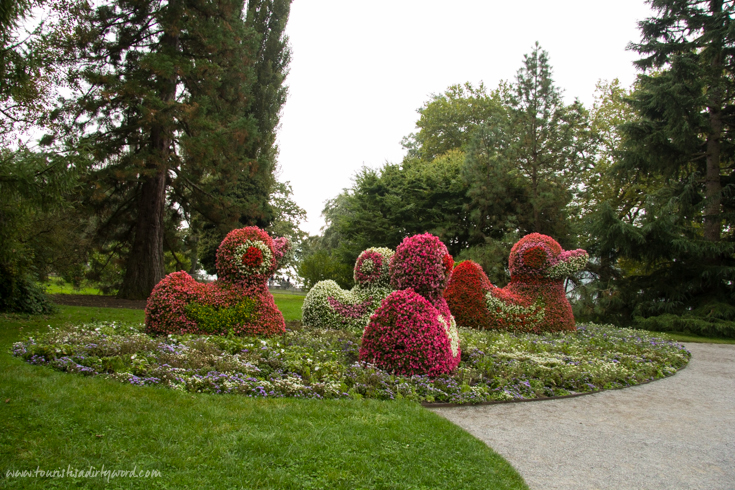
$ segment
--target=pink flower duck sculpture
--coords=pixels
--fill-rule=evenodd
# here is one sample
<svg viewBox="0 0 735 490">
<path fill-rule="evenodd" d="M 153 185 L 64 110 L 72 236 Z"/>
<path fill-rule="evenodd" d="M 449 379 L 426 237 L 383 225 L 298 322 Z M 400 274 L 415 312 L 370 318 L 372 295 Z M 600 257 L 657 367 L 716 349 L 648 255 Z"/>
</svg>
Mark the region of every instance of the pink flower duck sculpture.
<svg viewBox="0 0 735 490">
<path fill-rule="evenodd" d="M 443 293 L 452 270 L 453 260 L 446 247 L 438 238 L 427 233 L 406 238 L 397 248 L 390 266 L 391 286 L 396 290 L 386 297 L 372 316 L 363 334 L 360 359 L 396 374 L 407 375 L 426 375 L 433 376 L 454 371 L 460 360 L 459 337 L 453 317 L 443 297 Z"/>
</svg>

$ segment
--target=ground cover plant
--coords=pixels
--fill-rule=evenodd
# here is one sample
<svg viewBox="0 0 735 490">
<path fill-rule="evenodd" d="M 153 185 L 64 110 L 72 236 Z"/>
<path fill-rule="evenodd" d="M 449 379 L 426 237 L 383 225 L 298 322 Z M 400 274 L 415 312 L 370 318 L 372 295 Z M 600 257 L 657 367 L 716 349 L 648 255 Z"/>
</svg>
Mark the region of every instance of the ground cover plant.
<svg viewBox="0 0 735 490">
<path fill-rule="evenodd" d="M 0 402 L 4 412 L 0 420 L 0 488 L 147 488 L 410 489 L 436 488 L 477 489 L 523 489 L 528 487 L 510 465 L 483 443 L 442 418 L 408 401 L 263 399 L 197 394 L 114 382 L 98 377 L 73 376 L 26 363 L 11 355 L 11 344 L 30 335 L 36 338 L 50 326 L 56 328 L 66 323 L 92 324 L 102 319 L 121 325 L 143 323 L 143 310 L 59 306 L 58 315 L 44 317 L 0 316 Z M 7 471 L 101 467 L 116 470 L 161 471 L 161 478 L 119 478 L 108 481 L 102 478 L 8 478 Z"/>
<path fill-rule="evenodd" d="M 475 403 L 488 401 L 541 398 L 625 387 L 671 375 L 687 364 L 690 354 L 682 345 L 643 331 L 594 324 L 580 325 L 577 332 L 536 334 L 459 329 L 462 358 L 456 372 L 432 377 L 421 375 L 401 376 L 359 360 L 361 331 L 347 329 L 295 329 L 271 338 L 224 336 L 170 335 L 162 338 L 145 335 L 140 324 L 109 322 L 92 322 L 82 325 L 66 325 L 13 344 L 13 354 L 32 364 L 49 366 L 57 370 L 110 379 L 133 385 L 165 386 L 182 392 L 222 394 L 227 393 L 266 398 L 344 398 L 405 399 L 423 402 Z"/>
</svg>

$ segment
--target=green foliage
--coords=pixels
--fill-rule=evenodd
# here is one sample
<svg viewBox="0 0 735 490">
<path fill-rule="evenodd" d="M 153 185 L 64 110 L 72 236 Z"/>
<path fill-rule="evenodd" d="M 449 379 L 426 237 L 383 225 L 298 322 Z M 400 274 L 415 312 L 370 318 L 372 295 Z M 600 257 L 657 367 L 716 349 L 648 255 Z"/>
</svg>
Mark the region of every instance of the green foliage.
<svg viewBox="0 0 735 490">
<path fill-rule="evenodd" d="M 574 248 L 576 240 L 569 219 L 572 199 L 581 188 L 580 173 L 591 164 L 597 141 L 589 129 L 589 115 L 579 102 L 564 106 L 558 87 L 554 87 L 547 55 L 538 45 L 525 58 L 514 85 L 501 84 L 497 90 L 488 94 L 483 84 L 476 88 L 469 84 L 449 87 L 444 94 L 436 95 L 419 110 L 418 131 L 403 140 L 408 153 L 401 164 L 387 164 L 380 169 L 363 169 L 354 177 L 354 186 L 329 202 L 323 212 L 327 225 L 323 239 L 324 248 L 344 265 L 352 265 L 362 250 L 372 246 L 395 248 L 406 236 L 428 232 L 440 237 L 454 257 L 477 260 L 497 283 L 507 283 L 504 259 L 513 243 L 521 236 L 534 231 L 554 236 L 565 248 Z"/>
<path fill-rule="evenodd" d="M 190 319 L 196 322 L 200 330 L 210 334 L 216 334 L 225 333 L 231 330 L 233 326 L 250 323 L 257 319 L 254 313 L 256 305 L 255 301 L 249 298 L 244 298 L 241 302 L 232 307 L 216 307 L 194 303 L 186 305 L 185 310 L 186 316 Z"/>
<path fill-rule="evenodd" d="M 735 41 L 730 20 L 735 12 L 735 6 L 724 2 L 658 0 L 651 2 L 657 15 L 640 23 L 643 39 L 630 47 L 643 56 L 636 64 L 646 71 L 639 76 L 635 89 L 626 99 L 634 113 L 626 115 L 617 130 L 618 138 L 612 140 L 614 161 L 607 178 L 619 192 L 598 193 L 600 201 L 590 219 L 586 232 L 591 243 L 590 250 L 597 258 L 599 280 L 592 284 L 586 301 L 590 319 L 598 315 L 625 324 L 646 322 L 648 317 L 657 317 L 648 323 L 653 328 L 671 328 L 676 325 L 716 332 L 717 328 L 704 325 L 721 323 L 708 315 L 717 305 L 731 304 L 735 295 L 735 237 L 733 233 L 735 169 L 735 130 L 735 88 L 733 84 Z M 597 303 L 597 312 L 588 305 Z"/>
<path fill-rule="evenodd" d="M 507 161 L 516 168 L 528 192 L 529 209 L 523 210 L 530 214 L 532 227 L 531 231 L 553 236 L 567 249 L 572 245 L 567 241 L 571 233 L 566 206 L 571 200 L 579 185 L 582 171 L 590 164 L 595 148 L 595 141 L 589 131 L 589 115 L 578 100 L 568 106 L 563 104 L 560 91 L 553 82 L 547 53 L 536 43 L 532 52 L 524 57 L 524 66 L 517 72 L 515 88 L 508 101 L 510 109 L 509 128 L 504 147 Z"/>
<path fill-rule="evenodd" d="M 78 216 L 70 200 L 78 188 L 78 176 L 84 169 L 86 161 L 47 153 L 33 152 L 23 148 L 16 151 L 0 150 L 0 281 L 2 285 L 0 296 L 0 311 L 21 311 L 29 313 L 45 313 L 50 307 L 39 288 L 33 285 L 34 279 L 43 279 L 51 268 L 62 273 L 70 273 L 84 258 L 84 241 L 76 234 L 82 226 L 74 221 Z"/>
<path fill-rule="evenodd" d="M 20 275 L 18 271 L 10 269 L 6 264 L 0 264 L 0 312 L 9 312 L 39 315 L 40 314 L 48 314 L 54 312 L 54 307 L 46 296 L 42 288 L 35 283 L 27 276 Z"/>
<path fill-rule="evenodd" d="M 257 126 L 247 129 L 248 144 L 243 147 L 243 155 L 247 162 L 243 175 L 211 176 L 211 194 L 220 200 L 202 207 L 198 202 L 193 207 L 194 218 L 201 220 L 198 257 L 204 269 L 211 274 L 216 274 L 215 259 L 217 248 L 229 231 L 245 226 L 256 226 L 273 232 L 272 236 L 286 236 L 295 245 L 303 236 L 297 224 L 305 218 L 305 212 L 292 202 L 290 184 L 276 182 L 274 175 L 277 169 L 277 154 L 276 135 L 282 107 L 286 100 L 287 88 L 284 84 L 291 57 L 291 52 L 285 30 L 290 12 L 291 0 L 248 0 L 245 23 L 251 48 L 248 58 L 252 64 L 248 82 L 249 93 L 244 106 L 218 106 L 218 113 L 229 112 Z M 232 210 L 231 214 L 222 214 L 221 202 L 229 203 Z M 227 59 L 228 64 L 242 62 L 240 59 Z"/>
<path fill-rule="evenodd" d="M 342 288 L 347 289 L 351 288 L 353 284 L 352 268 L 341 262 L 328 251 L 316 245 L 307 250 L 299 261 L 297 271 L 304 283 L 304 288 L 308 290 L 320 281 L 333 280 Z"/>
<path fill-rule="evenodd" d="M 369 247 L 385 247 L 394 249 L 407 236 L 428 232 L 436 235 L 446 244 L 451 254 L 458 254 L 467 244 L 465 201 L 466 186 L 461 176 L 464 155 L 461 151 L 453 150 L 431 161 L 406 159 L 401 165 L 387 164 L 379 170 L 364 168 L 356 175 L 354 187 L 328 202 L 323 212 L 327 225 L 321 244 L 329 253 L 350 270 L 361 252 Z"/>
<path fill-rule="evenodd" d="M 720 337 L 724 338 L 735 339 L 735 321 L 730 321 L 714 318 L 709 318 L 701 316 L 687 315 L 680 316 L 667 314 L 644 318 L 635 318 L 633 325 L 635 328 L 657 332 L 678 333 L 692 334 L 705 337 Z"/>
<path fill-rule="evenodd" d="M 409 158 L 418 158 L 425 161 L 430 161 L 452 150 L 465 151 L 472 138 L 477 127 L 486 121 L 495 119 L 498 114 L 503 112 L 501 97 L 507 87 L 501 85 L 498 90 L 488 94 L 482 82 L 476 89 L 470 82 L 463 85 L 452 85 L 442 94 L 435 94 L 417 112 L 421 115 L 416 125 L 420 132 L 405 137 L 402 142 L 403 147 L 407 149 Z"/>
</svg>

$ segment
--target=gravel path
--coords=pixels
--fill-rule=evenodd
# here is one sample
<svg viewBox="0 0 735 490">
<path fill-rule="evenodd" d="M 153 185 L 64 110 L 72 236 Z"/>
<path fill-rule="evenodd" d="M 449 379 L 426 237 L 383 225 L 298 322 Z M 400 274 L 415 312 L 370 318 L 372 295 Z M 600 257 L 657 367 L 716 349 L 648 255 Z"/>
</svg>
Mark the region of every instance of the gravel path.
<svg viewBox="0 0 735 490">
<path fill-rule="evenodd" d="M 507 459 L 520 472 L 531 489 L 669 489 L 735 490 L 735 345 L 688 343 L 686 347 L 693 353 L 689 366 L 672 377 L 640 386 L 569 399 L 470 407 L 434 408 L 434 412 L 447 418 L 483 441 Z"/>
</svg>

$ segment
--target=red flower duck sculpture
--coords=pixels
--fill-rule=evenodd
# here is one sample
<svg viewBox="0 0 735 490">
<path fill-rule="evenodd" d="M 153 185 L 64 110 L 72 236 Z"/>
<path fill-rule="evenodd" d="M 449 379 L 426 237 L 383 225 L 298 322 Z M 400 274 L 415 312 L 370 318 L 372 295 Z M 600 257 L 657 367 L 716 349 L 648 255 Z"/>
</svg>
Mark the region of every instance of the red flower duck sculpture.
<svg viewBox="0 0 735 490">
<path fill-rule="evenodd" d="M 509 259 L 511 282 L 503 289 L 492 285 L 479 265 L 471 261 L 463 262 L 455 268 L 444 295 L 458 325 L 477 328 L 532 332 L 538 333 L 576 330 L 572 309 L 566 297 L 563 279 L 586 267 L 589 255 L 583 250 L 566 251 L 551 237 L 533 232 L 524 237 L 513 246 Z"/>
<path fill-rule="evenodd" d="M 247 227 L 231 231 L 224 239 L 217 251 L 216 262 L 218 280 L 211 283 L 199 283 L 184 271 L 175 272 L 162 279 L 154 288 L 148 300 L 146 310 L 146 332 L 153 334 L 183 334 L 188 333 L 224 335 L 230 333 L 238 335 L 271 335 L 285 332 L 285 322 L 282 314 L 275 305 L 274 299 L 267 286 L 267 281 L 279 267 L 289 247 L 288 241 L 284 238 L 274 240 L 264 231 L 256 227 Z"/>
</svg>

